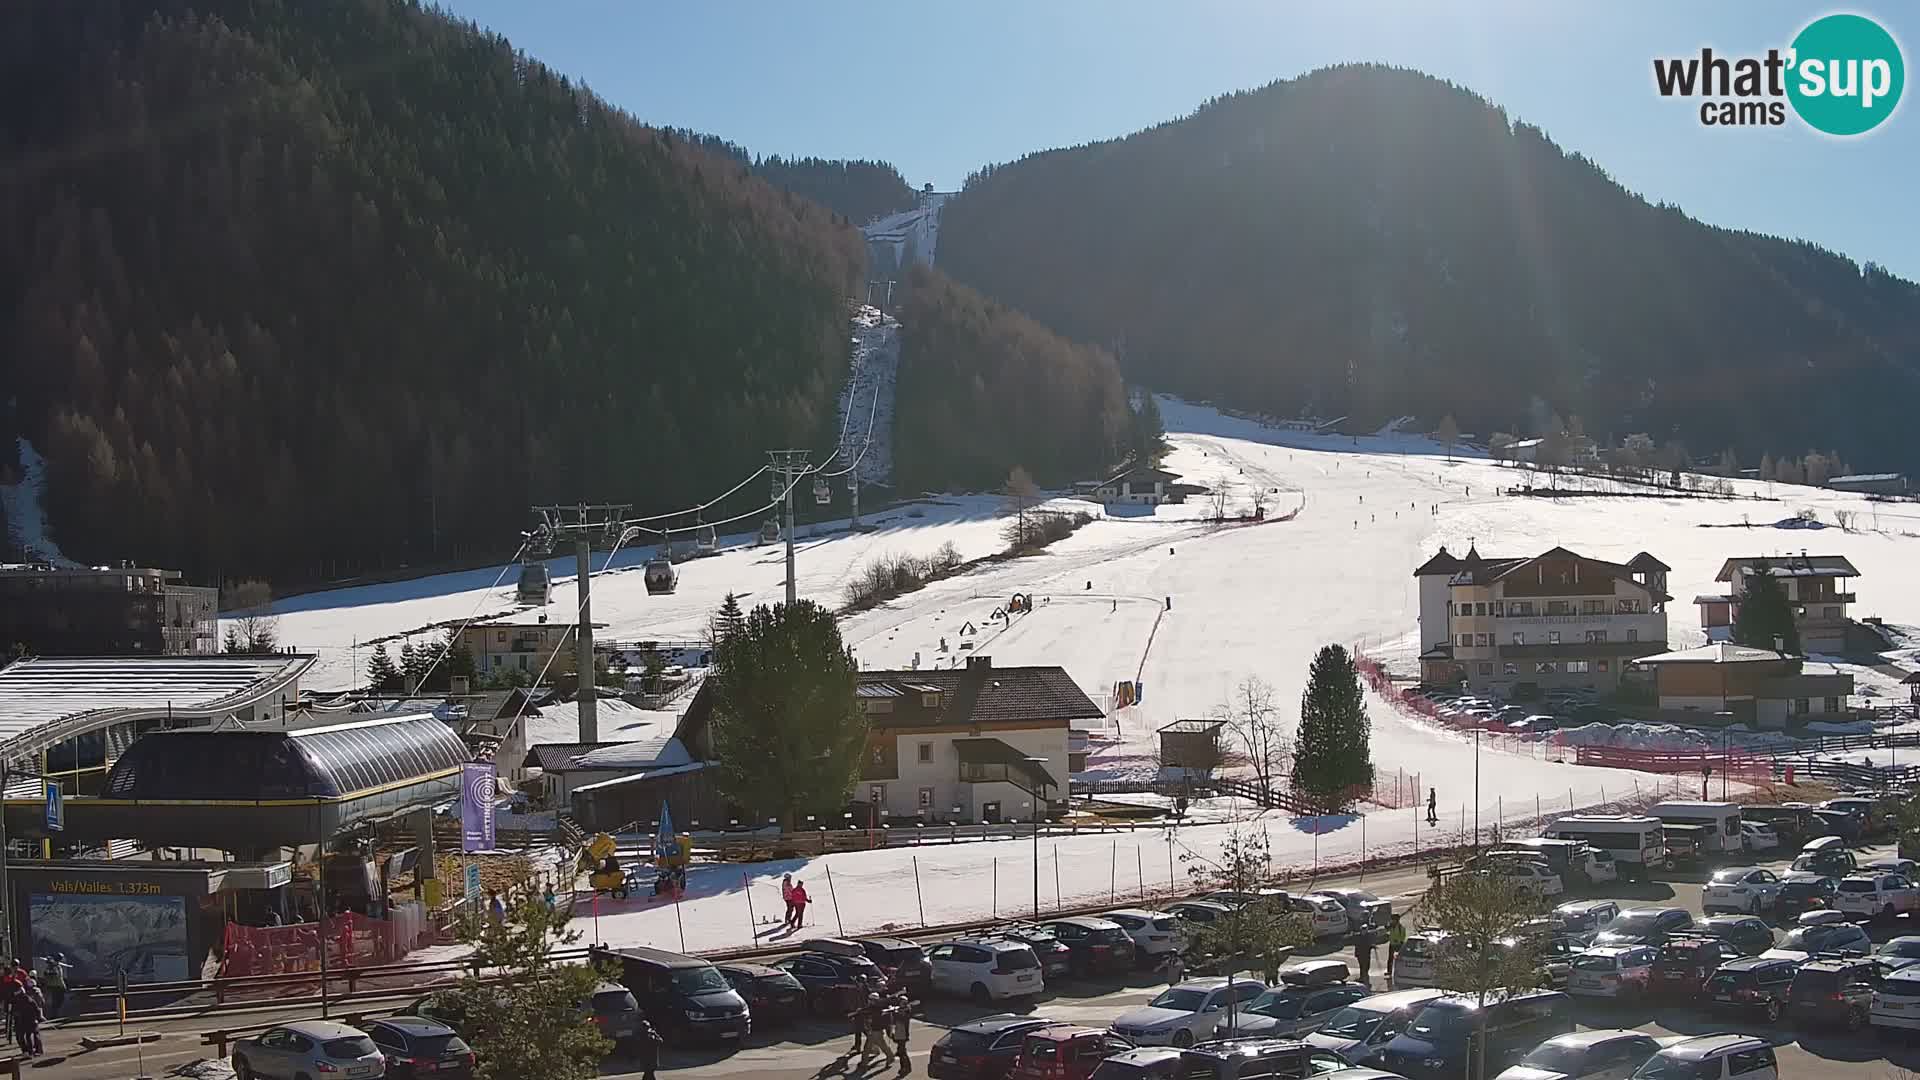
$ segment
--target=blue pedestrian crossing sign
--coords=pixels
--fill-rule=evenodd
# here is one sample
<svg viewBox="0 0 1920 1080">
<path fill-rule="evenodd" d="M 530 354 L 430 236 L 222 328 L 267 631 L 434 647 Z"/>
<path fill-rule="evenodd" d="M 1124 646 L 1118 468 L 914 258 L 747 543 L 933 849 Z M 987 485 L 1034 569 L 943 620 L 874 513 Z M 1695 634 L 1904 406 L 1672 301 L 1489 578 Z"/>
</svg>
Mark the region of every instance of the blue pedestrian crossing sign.
<svg viewBox="0 0 1920 1080">
<path fill-rule="evenodd" d="M 64 806 L 60 788 L 57 782 L 49 780 L 46 784 L 45 809 L 45 825 L 48 832 L 58 832 L 64 829 Z"/>
</svg>

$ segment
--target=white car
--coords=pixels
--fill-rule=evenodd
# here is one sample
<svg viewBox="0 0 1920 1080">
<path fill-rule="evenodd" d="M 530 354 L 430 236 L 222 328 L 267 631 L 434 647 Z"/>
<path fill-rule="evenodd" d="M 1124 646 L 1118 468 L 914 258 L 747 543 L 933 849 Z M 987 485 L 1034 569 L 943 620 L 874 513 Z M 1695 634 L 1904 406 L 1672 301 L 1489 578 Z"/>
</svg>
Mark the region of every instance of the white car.
<svg viewBox="0 0 1920 1080">
<path fill-rule="evenodd" d="M 1182 982 L 1163 991 L 1145 1006 L 1127 1011 L 1113 1021 L 1109 1030 L 1139 1046 L 1164 1045 L 1183 1047 L 1212 1038 L 1216 1026 L 1225 1021 L 1229 1001 L 1237 1006 L 1249 1004 L 1267 990 L 1259 980 L 1210 977 Z"/>
<path fill-rule="evenodd" d="M 1744 914 L 1755 914 L 1775 906 L 1783 883 L 1776 873 L 1766 869 L 1748 866 L 1738 866 L 1716 870 L 1703 889 L 1703 910 L 1709 914 L 1721 912 Z"/>
<path fill-rule="evenodd" d="M 1590 881 L 1595 884 L 1611 883 L 1617 881 L 1619 876 L 1618 864 L 1612 853 L 1605 849 L 1590 847 L 1584 851 L 1585 859 L 1584 869 Z"/>
<path fill-rule="evenodd" d="M 1909 968 L 1888 974 L 1872 994 L 1870 1020 L 1873 1026 L 1911 1031 L 1920 1030 L 1920 968 Z"/>
<path fill-rule="evenodd" d="M 1337 898 L 1322 894 L 1309 894 L 1291 899 L 1289 908 L 1308 917 L 1316 938 L 1344 937 L 1350 930 L 1350 922 L 1346 906 Z"/>
<path fill-rule="evenodd" d="M 1650 984 L 1653 964 L 1657 956 L 1657 948 L 1645 945 L 1594 947 L 1576 955 L 1572 960 L 1566 992 L 1573 995 L 1616 998 L 1646 992 Z"/>
<path fill-rule="evenodd" d="M 1744 1034 L 1715 1034 L 1686 1039 L 1664 1048 L 1647 1060 L 1632 1076 L 1639 1080 L 1780 1080 L 1773 1046 L 1764 1039 Z"/>
<path fill-rule="evenodd" d="M 1159 912 L 1134 908 L 1107 912 L 1100 917 L 1119 925 L 1133 942 L 1138 956 L 1143 962 L 1176 950 L 1180 947 L 1177 920 L 1172 916 Z"/>
<path fill-rule="evenodd" d="M 1897 858 L 1887 858 L 1873 861 L 1862 866 L 1861 871 L 1896 874 L 1907 878 L 1911 881 L 1920 875 L 1920 864 L 1911 859 Z"/>
<path fill-rule="evenodd" d="M 1391 989 L 1396 990 L 1434 987 L 1436 980 L 1435 962 L 1438 953 L 1445 947 L 1450 935 L 1436 930 L 1426 930 L 1409 936 L 1396 957 L 1390 981 Z"/>
<path fill-rule="evenodd" d="M 1920 911 L 1920 889 L 1904 876 L 1888 873 L 1849 875 L 1840 881 L 1834 899 L 1834 910 L 1850 914 L 1871 917 L 1890 917 L 1896 914 Z"/>
<path fill-rule="evenodd" d="M 988 938 L 964 938 L 934 946 L 927 954 L 931 969 L 930 985 L 933 990 L 968 997 L 980 1003 L 1006 999 L 1031 997 L 1045 991 L 1044 976 L 1041 964 L 1030 946 L 1016 941 Z"/>
<path fill-rule="evenodd" d="M 1746 850 L 1756 852 L 1774 850 L 1780 846 L 1780 841 L 1776 830 L 1768 823 L 1756 821 L 1743 821 L 1741 825 L 1742 836 Z"/>
<path fill-rule="evenodd" d="M 1559 875 L 1543 864 L 1523 861 L 1495 860 L 1487 872 L 1504 881 L 1520 886 L 1536 897 L 1545 898 L 1560 896 L 1565 892 L 1564 884 Z"/>
</svg>

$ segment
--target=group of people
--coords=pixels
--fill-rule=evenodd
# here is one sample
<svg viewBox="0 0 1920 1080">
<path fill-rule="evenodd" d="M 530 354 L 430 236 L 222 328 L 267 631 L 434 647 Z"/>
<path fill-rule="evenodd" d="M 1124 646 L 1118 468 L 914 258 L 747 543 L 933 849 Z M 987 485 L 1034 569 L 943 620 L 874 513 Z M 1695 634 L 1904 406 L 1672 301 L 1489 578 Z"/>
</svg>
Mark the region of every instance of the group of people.
<svg viewBox="0 0 1920 1080">
<path fill-rule="evenodd" d="M 23 1057 L 34 1058 L 45 1052 L 39 1031 L 42 1023 L 59 1014 L 67 994 L 66 971 L 69 966 L 62 954 L 56 953 L 47 959 L 43 975 L 36 977 L 23 961 L 16 959 L 11 967 L 0 979 L 0 1005 Z"/>
<path fill-rule="evenodd" d="M 864 1070 L 877 1056 L 881 1062 L 898 1060 L 900 1075 L 908 1075 L 912 1070 L 908 1048 L 911 1020 L 911 1002 L 903 987 L 890 987 L 871 984 L 863 997 L 854 1001 L 848 1017 L 853 1031 L 853 1048 L 848 1054 L 859 1053 L 859 1067 Z"/>
<path fill-rule="evenodd" d="M 794 880 L 790 873 L 784 876 L 781 889 L 785 910 L 783 926 L 788 929 L 799 929 L 804 923 L 804 913 L 810 898 L 803 884 Z"/>
</svg>

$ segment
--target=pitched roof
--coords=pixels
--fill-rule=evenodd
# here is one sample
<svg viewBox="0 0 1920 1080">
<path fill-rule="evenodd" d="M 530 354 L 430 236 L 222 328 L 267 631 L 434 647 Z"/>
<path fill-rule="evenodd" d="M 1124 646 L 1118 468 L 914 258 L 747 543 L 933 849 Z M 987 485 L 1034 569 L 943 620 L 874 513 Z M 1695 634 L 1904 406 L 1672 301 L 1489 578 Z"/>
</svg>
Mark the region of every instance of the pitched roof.
<svg viewBox="0 0 1920 1080">
<path fill-rule="evenodd" d="M 574 764 L 583 755 L 599 749 L 619 746 L 624 744 L 608 742 L 577 743 L 549 743 L 530 746 L 523 764 L 524 768 L 539 768 L 546 771 L 559 771 L 580 767 Z"/>
<path fill-rule="evenodd" d="M 1649 553 L 1642 551 L 1633 556 L 1625 565 L 1631 569 L 1638 571 L 1670 571 L 1671 567 Z"/>
<path fill-rule="evenodd" d="M 1718 642 L 1691 649 L 1674 651 L 1640 658 L 1639 662 L 1651 664 L 1670 663 L 1738 663 L 1774 661 L 1797 658 L 1787 654 L 1725 642 Z"/>
<path fill-rule="evenodd" d="M 941 708 L 931 716 L 904 712 L 870 714 L 872 727 L 981 723 L 1057 722 L 1104 717 L 1103 713 L 1060 666 L 993 667 L 989 657 L 975 657 L 968 666 L 956 669 L 928 670 L 862 671 L 858 681 L 862 688 L 895 687 L 907 694 L 940 691 L 943 699 Z M 883 691 L 868 689 L 862 693 L 868 697 Z"/>
<path fill-rule="evenodd" d="M 1413 576 L 1420 577 L 1444 573 L 1451 575 L 1461 568 L 1461 560 L 1449 553 L 1444 544 L 1436 553 L 1413 571 Z"/>
<path fill-rule="evenodd" d="M 1796 555 L 1737 557 L 1727 559 L 1716 577 L 1716 581 L 1731 581 L 1735 572 L 1753 573 L 1753 564 L 1764 561 L 1769 564 L 1769 577 L 1860 576 L 1859 572 L 1846 557 L 1837 555 L 1809 556 L 1803 553 Z"/>
</svg>

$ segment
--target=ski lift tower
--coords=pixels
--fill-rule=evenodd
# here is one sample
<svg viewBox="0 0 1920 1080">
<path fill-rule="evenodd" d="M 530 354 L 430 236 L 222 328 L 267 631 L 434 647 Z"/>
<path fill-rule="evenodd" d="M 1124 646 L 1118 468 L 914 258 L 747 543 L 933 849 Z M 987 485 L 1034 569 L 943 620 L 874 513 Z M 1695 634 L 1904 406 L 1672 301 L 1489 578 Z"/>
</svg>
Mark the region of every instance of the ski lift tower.
<svg viewBox="0 0 1920 1080">
<path fill-rule="evenodd" d="M 797 581 L 795 571 L 793 488 L 809 470 L 808 462 L 809 450 L 769 450 L 768 454 L 771 469 L 778 478 L 779 490 L 782 494 L 785 541 L 786 603 L 790 607 L 797 602 Z"/>
<path fill-rule="evenodd" d="M 581 504 L 573 506 L 534 506 L 530 510 L 541 519 L 544 534 L 554 538 L 569 537 L 573 540 L 576 558 L 576 577 L 579 599 L 575 631 L 579 741 L 583 743 L 598 742 L 597 709 L 590 589 L 592 543 L 596 538 L 604 540 L 610 548 L 622 543 L 630 530 L 623 522 L 631 510 L 631 504 Z"/>
</svg>

